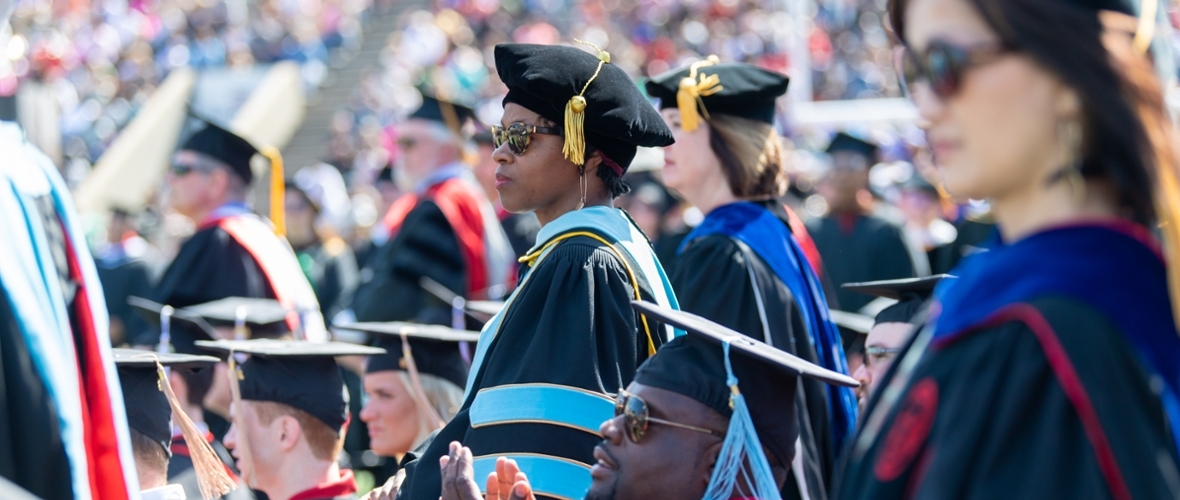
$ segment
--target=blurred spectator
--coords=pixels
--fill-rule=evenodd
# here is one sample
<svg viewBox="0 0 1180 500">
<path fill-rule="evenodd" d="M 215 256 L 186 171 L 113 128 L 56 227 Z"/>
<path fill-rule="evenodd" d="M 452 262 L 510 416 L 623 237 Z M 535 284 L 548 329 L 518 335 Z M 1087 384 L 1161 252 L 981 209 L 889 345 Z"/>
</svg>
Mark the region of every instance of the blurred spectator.
<svg viewBox="0 0 1180 500">
<path fill-rule="evenodd" d="M 910 179 L 901 186 L 900 197 L 898 205 L 905 218 L 905 231 L 907 239 L 925 252 L 931 264 L 939 261 L 941 255 L 957 237 L 957 230 L 954 225 L 943 219 L 943 199 L 937 188 L 928 182 L 919 173 L 914 173 Z"/>
<path fill-rule="evenodd" d="M 352 214 L 342 178 L 333 167 L 322 164 L 302 170 L 296 174 L 294 183 L 289 183 L 286 195 L 287 238 L 295 252 L 298 261 L 314 290 L 325 318 L 331 318 L 351 301 L 352 295 L 359 283 L 359 271 L 355 255 L 341 236 L 348 223 L 344 218 Z"/>
<path fill-rule="evenodd" d="M 150 298 L 155 272 L 150 262 L 154 259 L 158 264 L 158 253 L 136 232 L 133 215 L 123 210 L 115 209 L 108 224 L 105 241 L 96 248 L 94 254 L 97 270 L 110 315 L 110 332 L 112 345 L 123 345 L 130 339 L 146 333 L 149 327 L 131 308 L 127 301 L 130 296 Z"/>
</svg>

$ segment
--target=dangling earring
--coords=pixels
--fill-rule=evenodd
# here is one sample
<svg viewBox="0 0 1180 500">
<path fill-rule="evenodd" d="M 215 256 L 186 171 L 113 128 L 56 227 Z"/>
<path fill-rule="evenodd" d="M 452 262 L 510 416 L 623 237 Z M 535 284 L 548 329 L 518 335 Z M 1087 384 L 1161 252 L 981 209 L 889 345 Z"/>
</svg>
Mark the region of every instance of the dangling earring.
<svg viewBox="0 0 1180 500">
<path fill-rule="evenodd" d="M 581 199 L 575 210 L 581 210 L 585 206 L 585 202 L 587 193 L 587 184 L 585 180 L 585 166 L 583 165 L 580 171 L 579 182 L 581 190 Z"/>
<path fill-rule="evenodd" d="M 1062 168 L 1049 179 L 1051 184 L 1063 178 L 1067 181 L 1076 200 L 1080 202 L 1085 199 L 1086 189 L 1086 183 L 1081 171 L 1082 165 L 1082 135 L 1080 123 L 1076 120 L 1067 120 L 1058 124 L 1058 130 L 1059 142 L 1064 150 Z"/>
</svg>

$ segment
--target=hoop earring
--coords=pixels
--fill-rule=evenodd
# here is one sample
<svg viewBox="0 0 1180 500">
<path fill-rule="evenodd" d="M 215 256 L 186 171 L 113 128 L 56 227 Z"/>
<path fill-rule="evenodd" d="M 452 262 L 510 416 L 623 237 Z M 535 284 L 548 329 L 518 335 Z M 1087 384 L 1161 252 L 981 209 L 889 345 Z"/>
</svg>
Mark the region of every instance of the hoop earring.
<svg viewBox="0 0 1180 500">
<path fill-rule="evenodd" d="M 585 180 L 585 166 L 583 165 L 580 170 L 579 181 L 580 186 L 581 190 L 581 199 L 575 210 L 581 210 L 585 206 L 585 202 L 587 193 L 587 184 Z"/>
</svg>

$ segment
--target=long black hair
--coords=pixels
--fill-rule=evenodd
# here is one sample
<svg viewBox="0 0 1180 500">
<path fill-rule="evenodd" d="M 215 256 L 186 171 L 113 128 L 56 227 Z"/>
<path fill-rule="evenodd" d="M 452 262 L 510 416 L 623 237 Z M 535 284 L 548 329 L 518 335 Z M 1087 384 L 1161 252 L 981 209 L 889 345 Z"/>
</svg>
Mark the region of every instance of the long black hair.
<svg viewBox="0 0 1180 500">
<path fill-rule="evenodd" d="M 1144 105 L 1157 102 L 1162 110 L 1162 97 L 1158 83 L 1147 64 L 1129 65 L 1115 57 L 1104 42 L 1105 28 L 1099 16 L 1100 9 L 1130 14 L 1122 0 L 969 0 L 993 31 L 1000 36 L 1002 44 L 1028 56 L 1076 92 L 1081 103 L 1084 146 L 1080 172 L 1085 178 L 1106 178 L 1113 186 L 1126 216 L 1142 224 L 1151 224 L 1157 216 L 1153 202 L 1153 181 L 1158 152 L 1149 139 L 1146 128 L 1152 126 L 1140 112 Z M 890 0 L 889 18 L 899 41 L 905 43 L 905 12 L 908 0 Z"/>
</svg>

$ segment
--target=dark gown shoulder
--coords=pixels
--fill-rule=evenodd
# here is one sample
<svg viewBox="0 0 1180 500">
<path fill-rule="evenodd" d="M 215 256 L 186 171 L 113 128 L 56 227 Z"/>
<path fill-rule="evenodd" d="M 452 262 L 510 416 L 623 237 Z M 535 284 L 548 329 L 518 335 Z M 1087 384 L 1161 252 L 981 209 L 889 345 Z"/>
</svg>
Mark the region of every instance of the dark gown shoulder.
<svg viewBox="0 0 1180 500">
<path fill-rule="evenodd" d="M 850 450 L 835 492 L 841 498 L 1114 498 L 1108 477 L 1120 476 L 1133 498 L 1178 498 L 1177 456 L 1160 398 L 1139 358 L 1120 331 L 1099 311 L 1083 303 L 1060 296 L 1050 296 L 1017 306 L 1011 319 L 995 326 L 932 343 L 904 383 L 905 390 L 893 405 L 883 405 L 880 389 L 871 399 L 865 419 L 871 421 L 885 411 L 881 432 L 862 431 L 856 442 L 868 448 Z M 1105 468 L 1098 456 L 1105 449 L 1114 460 Z M 890 373 L 880 388 L 900 374 Z M 896 361 L 891 372 L 900 372 Z"/>
<path fill-rule="evenodd" d="M 475 377 L 473 387 L 463 408 L 421 453 L 421 459 L 406 463 L 407 477 L 400 499 L 438 498 L 440 490 L 438 462 L 452 440 L 470 447 L 476 457 L 512 453 L 553 457 L 590 467 L 593 448 L 602 438 L 595 432 L 543 422 L 510 423 L 472 427 L 471 406 L 480 390 L 502 386 L 537 383 L 608 395 L 631 383 L 638 365 L 647 358 L 647 337 L 639 316 L 629 307 L 635 292 L 626 266 L 640 273 L 633 263 L 626 263 L 604 244 L 592 238 L 580 236 L 561 241 L 527 273 L 484 357 L 483 365 Z M 657 348 L 663 343 L 663 326 L 651 321 L 652 341 Z M 637 274 L 642 299 L 654 300 L 649 283 Z"/>
<path fill-rule="evenodd" d="M 714 234 L 693 240 L 678 257 L 670 279 L 682 309 L 704 317 L 814 363 L 818 363 L 818 355 L 791 291 L 761 257 L 751 251 L 744 250 L 737 240 L 729 236 Z M 805 468 L 809 471 L 808 490 L 815 499 L 821 498 L 831 477 L 836 453 L 828 410 L 828 393 L 822 384 L 808 379 L 800 381 L 798 410 Z M 792 474 L 783 492 L 786 498 L 793 498 L 800 494 Z M 759 300 L 764 307 L 759 309 Z"/>
<path fill-rule="evenodd" d="M 395 236 L 377 251 L 370 263 L 372 273 L 369 281 L 360 285 L 351 306 L 359 321 L 410 321 L 449 324 L 451 316 L 449 306 L 421 289 L 419 282 L 423 276 L 429 277 L 459 295 L 467 295 L 467 269 L 455 232 L 437 204 L 429 200 L 424 200 L 408 213 Z"/>
</svg>

